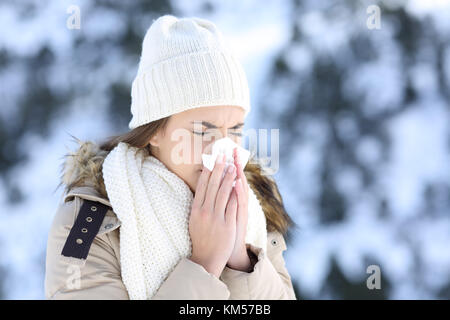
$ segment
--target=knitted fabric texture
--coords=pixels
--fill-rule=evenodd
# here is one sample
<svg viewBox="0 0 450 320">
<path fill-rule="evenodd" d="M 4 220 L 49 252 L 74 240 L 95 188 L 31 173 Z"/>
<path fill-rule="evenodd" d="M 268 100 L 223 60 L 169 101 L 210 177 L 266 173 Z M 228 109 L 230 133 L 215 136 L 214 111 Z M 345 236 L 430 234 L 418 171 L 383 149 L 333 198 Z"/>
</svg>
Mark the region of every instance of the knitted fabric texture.
<svg viewBox="0 0 450 320">
<path fill-rule="evenodd" d="M 120 258 L 122 279 L 131 299 L 150 299 L 182 258 L 191 256 L 192 245 L 189 233 L 189 218 L 194 195 L 187 184 L 156 158 L 147 154 L 143 149 L 135 148 L 121 141 L 107 156 L 104 161 L 102 170 L 107 194 L 114 211 L 121 222 L 120 233 Z M 261 206 L 252 189 L 249 188 L 249 205 L 246 242 L 267 251 L 267 242 L 266 219 Z"/>
<path fill-rule="evenodd" d="M 131 97 L 131 109 L 132 117 L 128 127 L 132 129 L 145 124 L 193 108 L 210 106 L 229 105 L 239 106 L 244 109 L 246 117 L 250 110 L 250 99 L 248 83 L 243 67 L 217 27 L 213 22 L 196 17 L 188 18 L 178 18 L 172 15 L 164 15 L 155 20 L 147 31 L 142 44 L 142 51 L 137 74 L 132 84 Z"/>
</svg>

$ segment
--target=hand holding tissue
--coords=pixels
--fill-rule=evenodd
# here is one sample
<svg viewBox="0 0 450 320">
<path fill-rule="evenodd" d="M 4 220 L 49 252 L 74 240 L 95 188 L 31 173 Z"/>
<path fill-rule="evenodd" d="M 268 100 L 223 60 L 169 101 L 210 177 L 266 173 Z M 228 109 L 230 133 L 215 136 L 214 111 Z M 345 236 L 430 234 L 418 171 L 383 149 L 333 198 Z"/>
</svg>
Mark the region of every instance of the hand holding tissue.
<svg viewBox="0 0 450 320">
<path fill-rule="evenodd" d="M 212 154 L 202 154 L 202 160 L 204 165 L 208 170 L 212 171 L 214 167 L 216 159 L 219 154 L 225 154 L 226 158 L 225 163 L 225 170 L 223 171 L 222 180 L 225 175 L 226 170 L 229 165 L 234 163 L 233 150 L 237 147 L 237 153 L 239 161 L 244 169 L 250 157 L 250 152 L 234 142 L 231 138 L 226 137 L 216 140 L 212 147 Z M 235 185 L 235 180 L 233 183 L 233 188 Z"/>
</svg>

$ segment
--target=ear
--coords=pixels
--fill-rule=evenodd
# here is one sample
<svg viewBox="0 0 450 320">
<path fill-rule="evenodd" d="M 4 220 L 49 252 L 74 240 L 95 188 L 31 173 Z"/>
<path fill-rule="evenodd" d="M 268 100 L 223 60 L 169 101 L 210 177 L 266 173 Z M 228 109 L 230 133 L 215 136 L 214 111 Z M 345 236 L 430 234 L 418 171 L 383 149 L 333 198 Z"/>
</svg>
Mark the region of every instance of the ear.
<svg viewBox="0 0 450 320">
<path fill-rule="evenodd" d="M 160 134 L 156 134 L 149 140 L 149 144 L 154 147 L 159 147 L 160 142 L 159 135 Z"/>
</svg>

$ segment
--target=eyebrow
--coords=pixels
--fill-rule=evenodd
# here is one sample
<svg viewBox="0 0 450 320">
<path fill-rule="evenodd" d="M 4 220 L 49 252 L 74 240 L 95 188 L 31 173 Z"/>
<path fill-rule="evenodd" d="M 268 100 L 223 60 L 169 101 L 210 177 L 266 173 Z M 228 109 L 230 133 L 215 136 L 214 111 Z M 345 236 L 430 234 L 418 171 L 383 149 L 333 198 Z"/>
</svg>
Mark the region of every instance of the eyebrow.
<svg viewBox="0 0 450 320">
<path fill-rule="evenodd" d="M 209 122 L 205 121 L 193 121 L 190 123 L 199 123 L 207 127 L 208 128 L 218 128 L 217 126 Z M 243 126 L 245 124 L 243 123 L 239 123 L 234 126 L 229 128 L 230 129 L 237 129 Z"/>
</svg>

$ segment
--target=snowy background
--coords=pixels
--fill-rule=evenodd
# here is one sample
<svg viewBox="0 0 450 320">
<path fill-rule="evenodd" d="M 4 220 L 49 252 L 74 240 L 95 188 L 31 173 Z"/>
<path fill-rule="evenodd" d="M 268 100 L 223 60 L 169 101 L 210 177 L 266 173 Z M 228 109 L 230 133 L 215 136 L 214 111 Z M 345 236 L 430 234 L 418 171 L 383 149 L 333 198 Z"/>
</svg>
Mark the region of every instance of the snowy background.
<svg viewBox="0 0 450 320">
<path fill-rule="evenodd" d="M 246 71 L 250 84 L 252 109 L 245 128 L 280 128 L 280 168 L 275 175 L 288 212 L 299 227 L 289 234 L 285 259 L 299 299 L 450 299 L 450 1 L 441 0 L 387 1 L 319 1 L 315 0 L 219 1 L 40 1 L 24 0 L 16 2 L 0 1 L 0 299 L 44 299 L 43 290 L 47 233 L 63 191 L 58 186 L 63 155 L 75 147 L 69 133 L 81 139 L 99 140 L 128 130 L 131 82 L 136 74 L 143 37 L 152 20 L 163 14 L 204 17 L 215 22 L 232 45 Z M 366 285 L 368 265 L 379 265 L 381 272 L 381 290 L 369 290 Z M 69 29 L 66 24 L 70 5 L 79 6 L 81 15 L 80 29 Z M 378 5 L 381 13 L 381 29 L 368 29 L 369 5 Z"/>
</svg>

